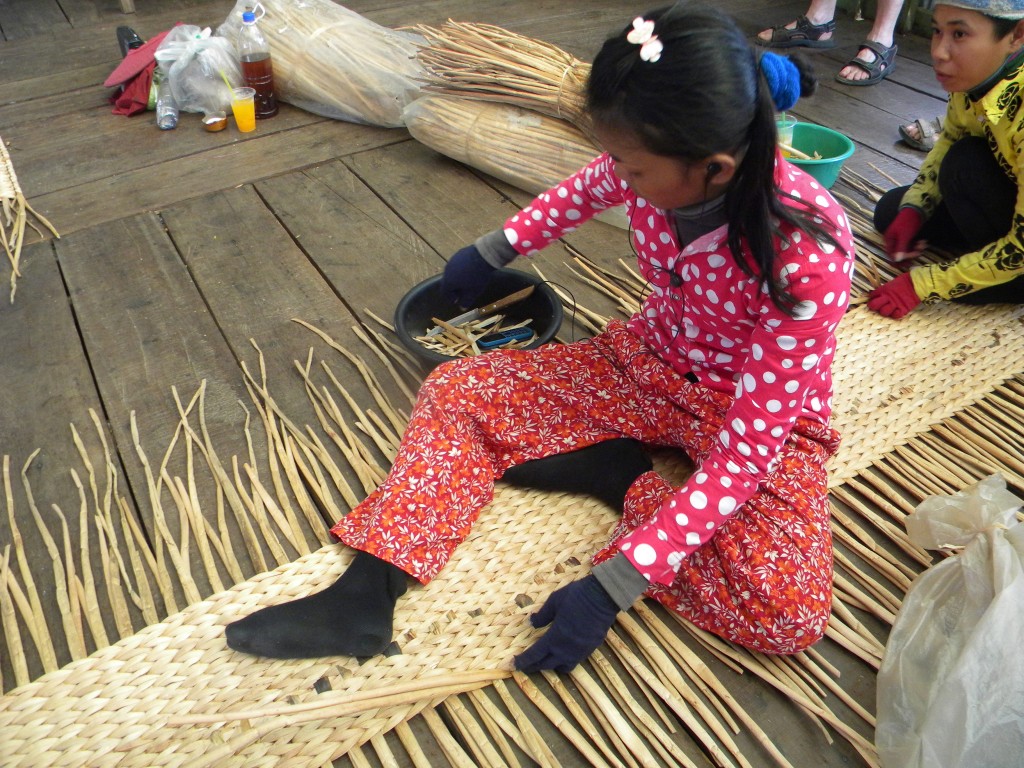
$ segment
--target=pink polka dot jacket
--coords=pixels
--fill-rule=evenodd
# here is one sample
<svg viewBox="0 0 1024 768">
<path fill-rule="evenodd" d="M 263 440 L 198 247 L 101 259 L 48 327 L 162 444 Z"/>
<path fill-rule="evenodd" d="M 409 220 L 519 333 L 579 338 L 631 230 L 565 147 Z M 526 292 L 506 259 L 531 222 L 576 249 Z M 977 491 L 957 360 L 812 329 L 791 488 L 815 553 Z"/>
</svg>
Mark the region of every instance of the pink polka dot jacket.
<svg viewBox="0 0 1024 768">
<path fill-rule="evenodd" d="M 640 270 L 652 288 L 640 311 L 629 320 L 628 327 L 680 374 L 692 372 L 703 386 L 734 397 L 714 443 L 703 456 L 694 456 L 698 471 L 664 503 L 655 517 L 620 542 L 620 550 L 649 582 L 671 584 L 680 562 L 714 535 L 715 530 L 750 498 L 769 471 L 799 416 L 827 424 L 831 413 L 832 382 L 830 368 L 835 350 L 835 331 L 848 305 L 855 251 L 847 217 L 829 192 L 808 175 L 778 156 L 775 180 L 783 191 L 817 206 L 819 223 L 833 235 L 839 247 L 787 225 L 782 226 L 774 277 L 796 301 L 792 316 L 774 305 L 764 280 L 744 273 L 727 246 L 725 225 L 681 248 L 670 212 L 655 208 L 638 196 L 614 173 L 614 161 L 605 153 L 568 179 L 543 194 L 504 224 L 505 236 L 519 254 L 532 255 L 604 209 L 623 204 L 632 226 Z"/>
</svg>

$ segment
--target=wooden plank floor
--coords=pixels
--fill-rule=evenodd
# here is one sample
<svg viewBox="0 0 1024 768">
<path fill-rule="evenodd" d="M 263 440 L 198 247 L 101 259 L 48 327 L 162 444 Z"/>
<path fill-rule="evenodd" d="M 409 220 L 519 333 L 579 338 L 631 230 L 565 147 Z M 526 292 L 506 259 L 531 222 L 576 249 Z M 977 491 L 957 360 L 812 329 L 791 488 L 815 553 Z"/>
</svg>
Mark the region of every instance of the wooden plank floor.
<svg viewBox="0 0 1024 768">
<path fill-rule="evenodd" d="M 128 22 L 146 39 L 178 22 L 216 26 L 229 15 L 231 0 L 136 0 L 136 15 L 122 16 L 117 0 L 7 0 L 0 3 L 0 130 L 27 198 L 60 230 L 60 239 L 37 239 L 25 248 L 15 300 L 0 299 L 0 455 L 29 566 L 44 598 L 53 598 L 55 577 L 46 543 L 29 511 L 32 503 L 51 526 L 64 514 L 70 541 L 77 541 L 82 493 L 70 468 L 82 466 L 83 454 L 98 468 L 109 449 L 118 469 L 118 487 L 149 536 L 158 523 L 148 514 L 145 456 L 158 463 L 179 418 L 173 392 L 186 402 L 204 381 L 205 411 L 211 438 L 227 457 L 265 454 L 265 445 L 248 445 L 240 431 L 247 396 L 241 367 L 256 371 L 260 346 L 270 382 L 294 378 L 294 364 L 323 343 L 292 320 L 299 317 L 346 345 L 359 346 L 351 328 L 367 309 L 387 319 L 406 288 L 439 271 L 448 255 L 501 221 L 529 197 L 413 142 L 405 131 L 328 120 L 286 105 L 252 134 L 205 133 L 196 115 L 183 115 L 177 131 L 157 131 L 151 114 L 130 118 L 111 114 L 103 81 L 119 60 L 114 28 Z M 858 143 L 850 167 L 884 185 L 879 171 L 906 183 L 923 156 L 896 143 L 898 122 L 942 113 L 944 97 L 931 75 L 926 39 L 901 36 L 897 68 L 885 82 L 870 88 L 843 87 L 831 79 L 871 24 L 842 17 L 839 24 L 840 47 L 816 55 L 822 81 L 820 93 L 794 110 L 800 118 L 841 129 Z M 355 0 L 346 6 L 389 27 L 456 20 L 488 22 L 559 45 L 583 59 L 590 59 L 604 38 L 642 9 L 625 0 Z M 595 221 L 566 239 L 575 248 L 604 264 L 629 255 L 624 232 Z M 735 14 L 749 33 L 802 11 L 806 4 L 732 0 L 720 4 Z M 315 422 L 308 400 L 298 387 L 280 391 L 285 412 Z M 267 568 L 271 553 L 246 548 L 240 537 L 236 542 L 245 577 Z M 568 279 L 562 248 L 553 247 L 536 260 L 549 277 Z M 581 286 L 575 297 L 584 306 L 611 313 L 607 300 Z M 842 765 L 855 758 L 839 744 L 833 753 L 815 757 L 815 765 Z M 873 678 L 846 681 L 862 701 L 871 702 Z M 7 513 L 0 516 L 0 551 L 14 541 Z M 355 375 L 343 382 L 357 400 L 370 395 Z M 33 677 L 43 673 L 43 662 L 31 652 L 26 662 Z M 11 659 L 0 660 L 5 689 L 13 683 Z M 68 662 L 77 651 L 58 642 L 57 663 Z M 43 599 L 56 627 L 62 613 L 55 599 Z M 758 690 L 751 685 L 751 712 L 759 717 Z M 794 734 L 818 734 L 797 718 Z M 111 440 L 102 444 L 94 420 Z M 99 552 L 91 560 L 99 578 Z"/>
</svg>

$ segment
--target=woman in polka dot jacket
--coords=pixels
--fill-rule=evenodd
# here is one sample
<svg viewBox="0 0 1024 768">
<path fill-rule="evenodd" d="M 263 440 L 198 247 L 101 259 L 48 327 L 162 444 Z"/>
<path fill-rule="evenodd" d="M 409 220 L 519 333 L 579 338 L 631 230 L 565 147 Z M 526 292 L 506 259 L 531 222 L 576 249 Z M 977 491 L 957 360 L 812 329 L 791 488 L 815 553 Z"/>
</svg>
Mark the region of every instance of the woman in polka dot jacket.
<svg viewBox="0 0 1024 768">
<path fill-rule="evenodd" d="M 617 614 L 645 594 L 713 633 L 761 652 L 791 653 L 809 646 L 823 634 L 831 606 L 832 555 L 825 464 L 839 445 L 829 424 L 835 330 L 847 307 L 854 253 L 847 217 L 825 189 L 782 158 L 776 147 L 775 109 L 787 109 L 816 83 L 802 62 L 765 53 L 759 60 L 734 22 L 720 12 L 679 4 L 646 14 L 607 41 L 593 62 L 587 95 L 593 126 L 606 153 L 448 261 L 444 289 L 464 306 L 471 306 L 494 270 L 519 255 L 530 255 L 607 207 L 625 205 L 641 271 L 652 287 L 639 313 L 589 340 L 526 351 L 501 351 L 441 365 L 425 380 L 393 466 L 385 482 L 332 529 L 340 540 L 360 550 L 341 580 L 324 592 L 262 611 L 227 627 L 232 648 L 271 657 L 380 653 L 391 640 L 393 605 L 405 588 L 405 573 L 425 583 L 442 568 L 492 494 L 495 479 L 537 487 L 590 492 L 623 510 L 623 518 L 590 575 L 553 593 L 530 621 L 549 630 L 514 662 L 520 670 L 570 669 L 600 645 Z M 673 488 L 652 469 L 641 443 L 684 449 L 697 468 L 681 488 Z"/>
</svg>

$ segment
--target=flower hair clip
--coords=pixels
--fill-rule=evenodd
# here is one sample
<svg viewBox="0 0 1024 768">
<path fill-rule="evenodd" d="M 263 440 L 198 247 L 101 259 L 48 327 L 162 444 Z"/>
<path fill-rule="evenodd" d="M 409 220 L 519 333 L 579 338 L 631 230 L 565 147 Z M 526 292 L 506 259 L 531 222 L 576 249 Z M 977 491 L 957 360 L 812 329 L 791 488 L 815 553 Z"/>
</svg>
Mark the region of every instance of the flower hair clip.
<svg viewBox="0 0 1024 768">
<path fill-rule="evenodd" d="M 651 20 L 646 20 L 641 17 L 636 17 L 632 23 L 632 28 L 626 35 L 627 41 L 640 46 L 640 56 L 643 61 L 653 63 L 659 61 L 663 48 L 663 44 L 653 33 L 655 22 Z"/>
</svg>

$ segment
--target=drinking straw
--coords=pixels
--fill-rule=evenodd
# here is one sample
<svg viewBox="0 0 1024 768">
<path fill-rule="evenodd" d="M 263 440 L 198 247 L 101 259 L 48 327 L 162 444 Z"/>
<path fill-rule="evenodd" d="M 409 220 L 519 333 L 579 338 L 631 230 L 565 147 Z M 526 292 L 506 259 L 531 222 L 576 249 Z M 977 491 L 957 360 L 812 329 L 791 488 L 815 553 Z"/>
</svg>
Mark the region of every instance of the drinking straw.
<svg viewBox="0 0 1024 768">
<path fill-rule="evenodd" d="M 228 88 L 233 97 L 234 88 L 231 84 L 223 70 L 218 69 L 218 71 Z"/>
</svg>

